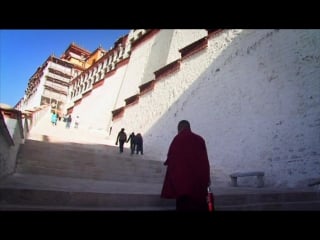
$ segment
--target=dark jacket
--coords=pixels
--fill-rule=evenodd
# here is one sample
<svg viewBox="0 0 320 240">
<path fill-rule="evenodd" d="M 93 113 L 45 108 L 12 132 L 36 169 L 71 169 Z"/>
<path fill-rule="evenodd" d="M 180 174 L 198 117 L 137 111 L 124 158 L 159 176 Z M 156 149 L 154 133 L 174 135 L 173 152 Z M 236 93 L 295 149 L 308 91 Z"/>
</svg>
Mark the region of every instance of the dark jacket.
<svg viewBox="0 0 320 240">
<path fill-rule="evenodd" d="M 130 141 L 131 146 L 133 144 L 135 144 L 135 134 L 133 133 L 132 132 L 127 140 L 128 143 Z"/>
<path fill-rule="evenodd" d="M 127 136 L 125 132 L 123 131 L 125 130 L 121 130 L 118 134 L 117 136 L 116 143 L 117 145 L 119 141 L 120 142 L 123 143 L 127 141 Z"/>
<path fill-rule="evenodd" d="M 142 135 L 138 133 L 137 136 L 136 134 L 134 139 L 136 139 L 134 141 L 137 146 L 142 146 L 143 144 L 143 140 Z"/>
</svg>

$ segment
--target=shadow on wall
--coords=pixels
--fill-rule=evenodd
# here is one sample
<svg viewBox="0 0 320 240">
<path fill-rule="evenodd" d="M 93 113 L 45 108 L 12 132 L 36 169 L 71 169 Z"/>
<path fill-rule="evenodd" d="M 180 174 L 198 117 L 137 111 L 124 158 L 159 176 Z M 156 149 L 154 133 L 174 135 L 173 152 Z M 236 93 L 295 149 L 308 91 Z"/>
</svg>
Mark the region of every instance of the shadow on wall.
<svg viewBox="0 0 320 240">
<path fill-rule="evenodd" d="M 308 89 L 301 87 L 300 79 L 285 68 L 287 64 L 291 63 L 295 64 L 296 53 L 288 54 L 288 49 L 286 49 L 287 58 L 275 60 L 274 54 L 285 51 L 280 43 L 288 36 L 293 36 L 287 44 L 294 49 L 295 43 L 304 33 L 282 30 L 246 30 L 230 41 L 217 57 L 212 59 L 208 66 L 174 102 L 160 114 L 162 116 L 144 133 L 146 149 L 157 157 L 165 157 L 171 140 L 176 134 L 176 126 L 179 120 L 186 119 L 190 121 L 193 131 L 203 136 L 207 143 L 209 159 L 224 176 L 236 171 L 256 170 L 263 171 L 272 178 L 266 180 L 272 185 L 272 181 L 294 182 L 306 176 L 292 173 L 280 175 L 279 171 L 286 166 L 286 159 L 280 158 L 276 161 L 272 161 L 279 153 L 279 149 L 288 149 L 287 144 L 293 145 L 295 137 L 303 130 L 304 138 L 315 139 L 315 134 L 307 128 L 306 124 L 301 127 L 291 116 L 289 110 L 298 108 L 293 104 L 298 100 L 289 98 L 285 99 L 281 96 L 296 90 L 296 95 L 304 95 Z M 188 59 L 185 63 L 173 76 L 159 80 L 161 83 L 168 80 L 168 84 L 161 84 L 165 87 L 174 84 L 169 81 L 191 77 L 183 70 L 190 71 L 197 67 L 197 56 Z M 316 159 L 311 156 L 300 161 L 290 162 L 291 169 L 303 167 L 310 175 L 316 175 Z M 300 70 L 311 73 L 317 67 L 308 62 L 301 62 Z M 311 152 L 318 152 L 314 144 L 306 146 L 294 146 L 298 149 L 305 147 Z M 198 54 L 210 54 L 216 44 L 212 38 L 210 48 Z M 163 99 L 158 98 L 159 105 L 165 104 L 169 97 L 164 95 Z M 169 95 L 177 94 L 178 89 L 166 89 Z M 281 119 L 286 124 L 276 125 Z M 152 91 L 162 90 L 159 86 Z M 297 112 L 296 118 L 302 118 Z M 317 111 L 316 107 L 308 110 Z M 228 33 L 223 37 L 228 39 Z M 138 101 L 144 101 L 143 96 Z M 310 101 L 316 101 L 314 96 Z M 311 121 L 317 121 L 315 116 Z M 143 110 L 148 114 L 148 109 Z M 278 139 L 273 139 L 275 134 Z M 272 81 L 269 80 L 272 73 Z M 292 84 L 286 84 L 290 80 Z M 312 95 L 318 95 L 313 91 Z M 276 144 L 277 148 L 271 148 Z M 283 106 L 287 106 L 287 111 Z M 288 141 L 288 136 L 292 136 Z M 140 107 L 144 105 L 139 103 Z"/>
</svg>

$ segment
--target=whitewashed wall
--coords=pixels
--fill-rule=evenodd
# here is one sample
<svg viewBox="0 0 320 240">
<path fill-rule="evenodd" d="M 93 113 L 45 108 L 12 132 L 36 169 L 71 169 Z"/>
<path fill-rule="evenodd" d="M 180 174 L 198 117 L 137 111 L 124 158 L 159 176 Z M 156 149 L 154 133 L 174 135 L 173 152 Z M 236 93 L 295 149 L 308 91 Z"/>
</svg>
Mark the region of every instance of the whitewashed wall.
<svg viewBox="0 0 320 240">
<path fill-rule="evenodd" d="M 147 63 L 144 67 L 143 65 L 144 71 L 143 76 L 140 84 L 142 84 L 154 79 L 154 72 L 161 68 L 167 64 L 168 64 L 167 60 L 170 53 L 170 47 L 172 44 L 172 38 L 174 33 L 174 29 L 161 29 L 154 37 L 148 57 Z"/>
<path fill-rule="evenodd" d="M 154 36 L 149 39 L 142 44 L 137 46 L 136 48 L 132 49 L 132 52 L 130 56 L 130 60 L 126 71 L 124 77 L 123 82 L 121 85 L 121 89 L 118 96 L 116 100 L 116 104 L 115 109 L 125 106 L 125 99 L 135 94 L 139 93 L 139 87 L 141 83 L 144 73 L 145 67 L 148 62 L 148 57 L 150 53 L 152 45 L 154 41 Z"/>
<path fill-rule="evenodd" d="M 123 86 L 121 96 L 117 103 L 117 108 L 124 105 L 124 99 L 140 92 L 138 86 L 155 78 L 154 72 L 181 57 L 179 50 L 184 47 L 205 36 L 206 36 L 207 31 L 202 29 L 196 30 L 186 29 L 188 30 L 174 30 L 162 29 L 154 36 L 138 46 L 132 51 L 128 68 Z M 143 107 L 144 101 L 140 100 L 137 107 L 139 111 L 135 110 L 130 114 L 130 108 L 126 108 L 125 113 L 126 117 L 114 122 L 115 129 L 120 130 L 121 128 L 126 126 L 130 132 L 146 132 L 150 125 L 157 120 L 157 116 L 159 116 L 159 110 L 157 105 L 159 101 L 158 97 L 160 97 L 160 103 L 161 101 L 161 96 L 152 97 L 157 93 L 152 92 L 149 100 L 146 100 L 147 107 Z M 142 98 L 145 98 L 150 95 L 148 94 Z M 168 107 L 167 103 L 163 106 Z M 150 115 L 150 117 L 146 117 L 145 115 Z M 154 102 L 156 105 L 150 104 Z"/>
<path fill-rule="evenodd" d="M 164 160 L 170 143 L 177 130 L 176 127 L 179 120 L 186 119 L 191 122 L 192 129 L 206 139 L 211 165 L 214 171 L 219 172 L 227 182 L 227 175 L 235 171 L 261 170 L 266 172 L 266 185 L 278 185 L 295 186 L 310 178 L 319 177 L 320 169 L 320 50 L 320 30 L 227 30 L 217 36 L 209 39 L 208 48 L 182 61 L 180 70 L 160 80 L 156 85 L 154 90 L 141 97 L 138 104 L 126 109 L 124 117 L 121 121 L 130 129 L 143 132 L 145 143 L 144 151 L 152 155 L 154 159 Z"/>
<path fill-rule="evenodd" d="M 185 29 L 187 30 L 162 29 L 156 34 L 133 49 L 131 54 L 129 63 L 117 102 L 116 109 L 125 105 L 124 100 L 129 97 L 138 93 L 140 85 L 154 79 L 154 72 L 158 70 L 167 64 L 172 62 L 181 57 L 179 50 L 189 44 L 205 36 L 207 32 L 204 29 L 198 30 Z"/>
<path fill-rule="evenodd" d="M 127 65 L 122 66 L 117 68 L 115 73 L 105 78 L 102 85 L 92 90 L 90 94 L 86 97 L 82 97 L 81 104 L 75 106 L 72 115 L 74 120 L 77 115 L 80 119 L 80 123 L 79 127 L 86 129 L 99 131 L 103 131 L 107 133 L 109 130 L 109 125 L 108 125 L 111 121 L 112 115 L 111 111 L 114 109 L 117 97 L 121 87 L 121 83 L 124 77 L 126 71 Z"/>
<path fill-rule="evenodd" d="M 206 36 L 207 36 L 207 31 L 204 29 L 174 29 L 174 34 L 173 32 L 172 40 L 170 45 L 170 49 L 167 61 L 167 64 L 181 58 L 179 50 L 192 43 Z"/>
<path fill-rule="evenodd" d="M 244 31 L 212 65 L 209 70 L 200 81 L 201 86 L 198 102 L 194 102 L 195 106 L 202 103 L 211 97 L 212 101 L 208 102 L 207 106 L 211 104 L 210 118 L 205 118 L 200 125 L 211 126 L 212 131 L 208 131 L 207 137 L 210 145 L 214 147 L 211 155 L 214 165 L 228 173 L 240 170 L 265 170 L 268 184 L 294 186 L 306 179 L 319 176 L 320 170 L 320 137 L 320 110 L 319 106 L 320 80 L 319 58 L 320 54 L 320 31 L 296 30 L 258 30 L 254 31 Z M 200 115 L 207 113 L 208 109 L 201 108 Z M 215 45 L 214 39 L 210 44 Z M 229 37 L 225 35 L 225 41 Z"/>
<path fill-rule="evenodd" d="M 39 107 L 41 103 L 41 97 L 43 93 L 44 89 L 45 77 L 48 72 L 48 70 L 46 70 L 50 67 L 50 63 L 52 62 L 49 62 L 48 66 L 43 70 L 43 74 L 40 79 L 40 82 L 35 93 L 29 98 L 27 102 L 25 102 L 23 107 L 22 110 L 32 110 L 35 108 Z"/>
</svg>

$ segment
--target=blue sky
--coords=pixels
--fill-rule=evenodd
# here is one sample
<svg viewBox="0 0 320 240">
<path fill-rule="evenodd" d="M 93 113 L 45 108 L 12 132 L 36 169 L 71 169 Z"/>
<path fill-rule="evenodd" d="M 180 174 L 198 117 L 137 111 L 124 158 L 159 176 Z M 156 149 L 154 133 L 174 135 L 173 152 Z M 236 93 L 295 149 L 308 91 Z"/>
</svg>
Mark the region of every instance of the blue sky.
<svg viewBox="0 0 320 240">
<path fill-rule="evenodd" d="M 43 30 L 39 29 L 35 30 L 28 29 L 18 30 L 0 30 L 0 103 L 4 103 L 13 107 L 24 95 L 29 79 L 52 53 L 59 58 L 72 42 L 87 50 L 93 51 L 101 45 L 104 49 L 108 50 L 114 46 L 114 42 L 120 37 L 129 33 L 129 29 L 91 30 L 70 30 L 66 29 L 60 30 Z"/>
</svg>

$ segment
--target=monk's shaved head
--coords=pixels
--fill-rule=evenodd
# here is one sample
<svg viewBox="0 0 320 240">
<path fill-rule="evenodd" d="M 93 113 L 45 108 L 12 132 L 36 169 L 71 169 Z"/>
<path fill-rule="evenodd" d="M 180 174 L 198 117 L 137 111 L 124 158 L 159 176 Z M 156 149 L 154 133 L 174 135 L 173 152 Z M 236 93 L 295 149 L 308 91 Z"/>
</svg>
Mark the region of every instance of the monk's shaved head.
<svg viewBox="0 0 320 240">
<path fill-rule="evenodd" d="M 178 124 L 178 132 L 179 132 L 185 129 L 189 129 L 189 130 L 191 129 L 189 121 L 185 120 L 181 120 Z"/>
</svg>

